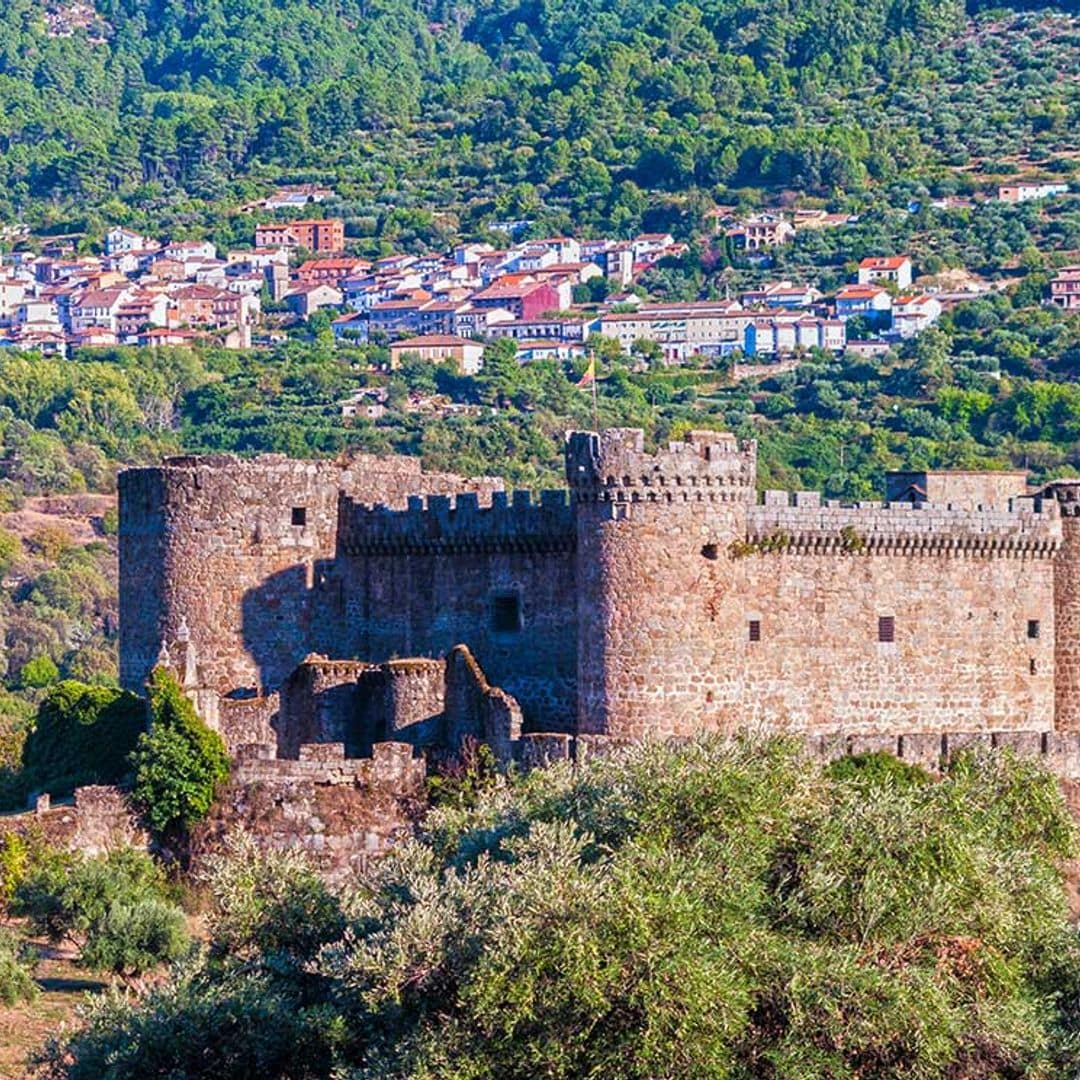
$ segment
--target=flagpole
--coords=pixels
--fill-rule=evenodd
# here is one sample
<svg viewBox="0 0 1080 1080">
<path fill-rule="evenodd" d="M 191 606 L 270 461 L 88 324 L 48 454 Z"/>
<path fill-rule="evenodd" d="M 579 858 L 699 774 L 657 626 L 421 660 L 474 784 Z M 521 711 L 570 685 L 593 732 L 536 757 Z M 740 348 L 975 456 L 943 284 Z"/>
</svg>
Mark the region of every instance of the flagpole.
<svg viewBox="0 0 1080 1080">
<path fill-rule="evenodd" d="M 597 389 L 597 381 L 595 363 L 595 352 L 592 352 L 591 357 L 593 368 L 593 376 L 591 385 L 592 391 L 593 408 L 594 430 L 599 432 Z"/>
</svg>

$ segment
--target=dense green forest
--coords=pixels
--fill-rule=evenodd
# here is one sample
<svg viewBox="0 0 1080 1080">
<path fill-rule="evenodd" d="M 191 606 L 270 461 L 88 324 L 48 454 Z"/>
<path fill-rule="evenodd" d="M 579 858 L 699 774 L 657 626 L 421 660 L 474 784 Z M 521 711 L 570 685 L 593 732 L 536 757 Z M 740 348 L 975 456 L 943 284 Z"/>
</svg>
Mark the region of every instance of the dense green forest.
<svg viewBox="0 0 1080 1080">
<path fill-rule="evenodd" d="M 65 11 L 61 0 L 10 0 L 0 13 L 0 216 L 57 230 L 96 232 L 116 219 L 160 230 L 249 230 L 249 222 L 226 213 L 268 180 L 315 178 L 334 182 L 353 238 L 435 244 L 496 217 L 528 216 L 551 226 L 622 231 L 662 224 L 688 232 L 717 195 L 792 188 L 843 203 L 868 204 L 910 178 L 975 184 L 1033 161 L 1058 174 L 1074 168 L 1068 134 L 1080 121 L 1077 69 L 1080 29 L 1045 3 L 1000 7 L 959 0 L 870 0 L 858 5 L 827 0 L 703 0 L 672 5 L 656 0 L 563 2 L 344 0 L 142 2 L 98 0 L 96 20 L 64 37 L 47 34 L 45 14 Z"/>
</svg>

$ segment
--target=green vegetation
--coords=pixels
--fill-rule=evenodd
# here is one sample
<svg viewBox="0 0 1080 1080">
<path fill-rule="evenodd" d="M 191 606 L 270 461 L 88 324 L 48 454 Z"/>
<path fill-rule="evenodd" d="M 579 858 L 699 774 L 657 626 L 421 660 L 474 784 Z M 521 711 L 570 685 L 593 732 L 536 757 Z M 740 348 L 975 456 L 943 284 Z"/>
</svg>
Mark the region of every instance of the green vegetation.
<svg viewBox="0 0 1080 1080">
<path fill-rule="evenodd" d="M 0 1004 L 9 1008 L 20 1001 L 32 1001 L 37 995 L 39 991 L 33 977 L 36 959 L 32 952 L 14 932 L 4 927 L 0 927 Z"/>
<path fill-rule="evenodd" d="M 151 731 L 141 734 L 130 759 L 134 770 L 133 801 L 152 831 L 161 838 L 185 830 L 208 815 L 216 789 L 229 777 L 229 758 L 221 737 L 201 720 L 175 680 L 159 667 L 152 673 L 148 688 L 151 717 Z"/>
<path fill-rule="evenodd" d="M 23 748 L 24 779 L 29 789 L 46 790 L 52 795 L 69 794 L 81 784 L 118 783 L 130 770 L 128 758 L 146 725 L 146 703 L 136 695 L 112 687 L 90 686 L 67 679 L 50 690 L 38 709 L 32 730 Z"/>
<path fill-rule="evenodd" d="M 81 964 L 92 969 L 110 971 L 123 976 L 139 976 L 163 963 L 180 959 L 190 948 L 183 914 L 175 905 L 161 868 L 145 853 L 123 848 L 93 859 L 37 844 L 14 889 L 11 905 L 12 913 L 27 917 L 32 929 L 54 941 L 67 940 L 79 947 Z"/>
<path fill-rule="evenodd" d="M 42 1057 L 54 1077 L 159 1075 L 433 1077 L 748 1077 L 1065 1076 L 1076 1059 L 1080 942 L 1068 919 L 1060 861 L 1074 854 L 1073 826 L 1053 777 L 1008 755 L 960 759 L 940 781 L 865 759 L 848 767 L 815 768 L 785 741 L 641 747 L 576 771 L 563 765 L 489 787 L 466 805 L 454 799 L 429 815 L 425 835 L 386 857 L 371 879 L 336 901 L 291 856 L 259 855 L 243 837 L 211 870 L 210 948 L 135 1001 L 110 996 L 93 1005 L 86 1029 L 55 1041 Z"/>
<path fill-rule="evenodd" d="M 1040 11 L 1020 13 L 970 0 L 869 0 L 855 9 L 820 0 L 699 0 L 672 7 L 661 0 L 534 5 L 486 0 L 467 9 L 385 0 L 382 4 L 197 0 L 185 5 L 97 0 L 98 17 L 69 36 L 50 37 L 38 0 L 12 0 L 0 15 L 0 216 L 94 237 L 109 220 L 157 230 L 210 231 L 223 242 L 249 236 L 251 218 L 226 212 L 279 179 L 333 182 L 352 238 L 373 251 L 384 245 L 439 244 L 459 230 L 478 234 L 491 219 L 530 218 L 546 231 L 576 224 L 622 232 L 644 226 L 690 228 L 715 194 L 752 201 L 762 187 L 799 189 L 844 203 L 919 178 L 955 183 L 1014 172 L 1020 157 L 1068 172 L 1077 114 L 1076 86 L 1053 75 L 1076 67 L 1075 24 Z"/>
</svg>

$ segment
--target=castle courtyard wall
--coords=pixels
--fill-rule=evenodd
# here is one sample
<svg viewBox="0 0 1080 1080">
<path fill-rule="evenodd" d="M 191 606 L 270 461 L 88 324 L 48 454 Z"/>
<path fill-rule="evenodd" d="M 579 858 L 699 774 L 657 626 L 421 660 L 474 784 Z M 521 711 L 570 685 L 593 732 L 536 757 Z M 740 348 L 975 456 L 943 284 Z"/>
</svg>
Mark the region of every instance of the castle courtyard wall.
<svg viewBox="0 0 1080 1080">
<path fill-rule="evenodd" d="M 339 571 L 345 598 L 345 635 L 337 647 L 377 663 L 396 657 L 441 657 L 464 641 L 491 682 L 518 700 L 530 725 L 537 730 L 569 729 L 576 713 L 578 597 L 573 519 L 565 492 L 545 492 L 539 501 L 520 491 L 511 500 L 497 494 L 486 507 L 472 497 L 415 499 L 404 513 L 343 504 Z M 500 626 L 497 608 L 501 602 L 517 608 L 519 622 L 513 627 Z"/>
</svg>

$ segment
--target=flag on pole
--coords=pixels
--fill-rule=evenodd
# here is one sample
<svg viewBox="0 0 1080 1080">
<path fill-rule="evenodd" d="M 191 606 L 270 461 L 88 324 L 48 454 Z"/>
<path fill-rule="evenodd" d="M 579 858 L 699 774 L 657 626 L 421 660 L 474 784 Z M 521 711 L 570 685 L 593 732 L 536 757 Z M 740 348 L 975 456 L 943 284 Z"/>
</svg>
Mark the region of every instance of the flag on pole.
<svg viewBox="0 0 1080 1080">
<path fill-rule="evenodd" d="M 585 387 L 595 384 L 596 375 L 596 366 L 595 355 L 591 355 L 588 365 L 585 372 L 579 381 L 577 385 Z"/>
</svg>

